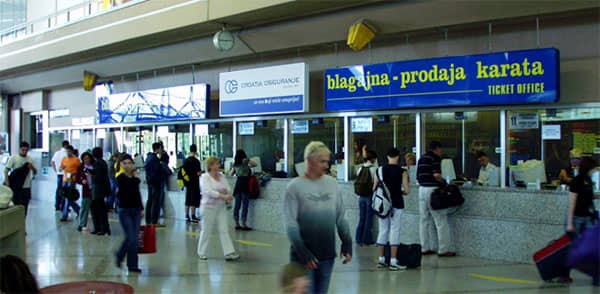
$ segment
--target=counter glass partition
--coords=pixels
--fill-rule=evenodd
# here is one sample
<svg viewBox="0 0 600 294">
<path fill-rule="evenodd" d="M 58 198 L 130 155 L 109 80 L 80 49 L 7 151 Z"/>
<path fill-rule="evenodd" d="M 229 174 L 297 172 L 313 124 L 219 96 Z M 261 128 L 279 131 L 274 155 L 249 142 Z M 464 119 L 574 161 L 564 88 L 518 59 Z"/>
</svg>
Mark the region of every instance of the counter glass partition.
<svg viewBox="0 0 600 294">
<path fill-rule="evenodd" d="M 226 160 L 233 162 L 233 123 L 229 122 L 218 122 L 220 123 L 200 124 L 195 124 L 193 127 L 193 143 L 197 145 L 199 160 L 200 158 L 202 168 L 205 169 L 204 164 L 205 161 L 208 157 L 213 156 L 220 158 L 222 167 Z"/>
<path fill-rule="evenodd" d="M 343 137 L 344 133 L 343 118 L 310 118 L 305 119 L 294 119 L 289 121 L 289 144 L 291 152 L 287 177 L 294 177 L 301 173 L 304 168 L 304 148 L 312 141 L 322 141 L 331 151 L 331 175 L 339 180 L 344 180 L 343 170 L 343 160 L 344 156 L 343 151 L 344 140 Z M 285 173 L 282 173 L 283 169 L 283 153 L 276 154 L 280 160 L 276 170 L 276 175 L 280 177 L 286 177 Z"/>
<path fill-rule="evenodd" d="M 401 153 L 401 164 L 404 165 L 404 155 L 412 151 L 416 144 L 415 133 L 415 114 L 399 114 L 395 115 L 362 116 L 350 118 L 349 123 L 350 138 L 351 146 L 349 171 L 350 171 L 349 179 L 354 179 L 358 168 L 364 160 L 365 155 L 362 151 L 364 146 L 369 150 L 375 151 L 378 160 L 378 164 L 382 165 L 387 163 L 387 159 L 386 155 L 388 150 L 393 147 L 397 147 Z"/>
<path fill-rule="evenodd" d="M 596 161 L 600 161 L 600 108 L 577 108 L 575 109 L 568 109 L 546 110 L 540 112 L 541 125 L 541 139 L 543 142 L 543 155 L 547 178 L 547 182 L 552 182 L 556 185 L 561 184 L 559 176 L 562 170 L 571 177 L 575 173 L 577 161 L 583 156 L 588 156 L 593 157 Z"/>
<path fill-rule="evenodd" d="M 249 158 L 253 158 L 258 161 L 259 166 L 254 171 L 263 171 L 273 173 L 275 169 L 276 158 L 276 154 L 281 154 L 284 149 L 284 131 L 285 119 L 279 119 L 277 120 L 266 120 L 246 122 L 237 122 L 237 149 L 243 149 Z"/>
<path fill-rule="evenodd" d="M 500 143 L 500 111 L 483 111 L 479 112 L 464 112 L 464 144 L 465 148 L 464 155 L 464 167 L 462 174 L 469 179 L 478 178 L 481 166 L 478 161 L 477 156 L 478 152 L 483 152 L 488 156 L 490 163 L 497 167 L 501 166 L 500 159 L 501 154 Z M 494 178 L 487 183 L 492 186 L 500 186 L 500 178 L 499 169 L 493 174 Z"/>
<path fill-rule="evenodd" d="M 433 141 L 439 141 L 442 146 L 442 172 L 444 177 L 449 180 L 463 173 L 463 165 L 462 161 L 463 155 L 463 140 L 462 136 L 463 120 L 453 112 L 440 112 L 438 113 L 426 113 L 422 115 L 422 148 L 424 154 L 428 149 L 429 143 Z"/>
</svg>

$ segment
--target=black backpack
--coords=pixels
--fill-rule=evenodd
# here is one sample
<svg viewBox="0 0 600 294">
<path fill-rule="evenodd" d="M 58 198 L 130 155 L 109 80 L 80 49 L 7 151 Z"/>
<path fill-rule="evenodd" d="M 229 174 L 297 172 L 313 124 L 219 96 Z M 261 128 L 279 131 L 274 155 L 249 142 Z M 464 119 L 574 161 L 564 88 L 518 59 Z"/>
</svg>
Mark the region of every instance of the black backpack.
<svg viewBox="0 0 600 294">
<path fill-rule="evenodd" d="M 374 182 L 370 172 L 370 167 L 363 166 L 360 170 L 358 175 L 354 183 L 354 189 L 356 194 L 363 197 L 371 197 L 373 194 L 373 184 Z"/>
</svg>

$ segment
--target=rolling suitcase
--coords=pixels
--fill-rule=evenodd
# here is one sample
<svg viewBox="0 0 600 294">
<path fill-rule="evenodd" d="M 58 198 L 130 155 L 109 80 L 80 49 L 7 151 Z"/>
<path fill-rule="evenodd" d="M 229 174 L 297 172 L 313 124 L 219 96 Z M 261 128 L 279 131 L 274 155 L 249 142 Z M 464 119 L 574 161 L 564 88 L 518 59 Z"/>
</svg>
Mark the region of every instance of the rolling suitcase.
<svg viewBox="0 0 600 294">
<path fill-rule="evenodd" d="M 595 226 L 583 232 L 579 238 L 573 241 L 567 260 L 567 265 L 571 268 L 576 269 L 594 278 L 599 279 L 600 277 L 600 224 L 596 224 Z"/>
<path fill-rule="evenodd" d="M 408 245 L 404 244 L 400 244 L 398 248 L 398 255 L 397 253 L 398 263 L 401 265 L 407 266 L 409 268 L 416 268 L 421 266 L 421 260 L 422 254 L 421 252 L 422 248 L 420 244 L 410 244 Z"/>
<path fill-rule="evenodd" d="M 536 252 L 533 256 L 533 259 L 543 280 L 550 280 L 557 277 L 567 277 L 569 274 L 569 268 L 567 265 L 567 258 L 571 242 L 571 238 L 567 235 L 564 235 L 557 240 L 552 241 L 549 245 Z"/>
<path fill-rule="evenodd" d="M 138 254 L 149 254 L 157 252 L 156 241 L 156 233 L 154 225 L 148 225 L 144 226 L 142 225 L 139 232 L 138 239 Z"/>
</svg>

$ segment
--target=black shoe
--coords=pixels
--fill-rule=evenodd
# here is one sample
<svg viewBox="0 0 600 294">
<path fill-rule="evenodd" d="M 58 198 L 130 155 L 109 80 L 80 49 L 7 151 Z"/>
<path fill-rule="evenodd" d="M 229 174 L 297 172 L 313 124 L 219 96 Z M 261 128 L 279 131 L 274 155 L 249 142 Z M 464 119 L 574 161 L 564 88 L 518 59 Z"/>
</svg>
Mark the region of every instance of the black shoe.
<svg viewBox="0 0 600 294">
<path fill-rule="evenodd" d="M 108 233 L 106 232 L 96 232 L 96 235 L 101 236 L 105 235 L 106 234 Z"/>
<path fill-rule="evenodd" d="M 253 229 L 252 228 L 247 226 L 243 226 L 242 229 L 242 230 L 247 231 L 252 231 Z"/>
<path fill-rule="evenodd" d="M 191 222 L 192 221 L 190 217 L 188 216 L 190 215 L 186 215 L 186 222 Z"/>
<path fill-rule="evenodd" d="M 140 273 L 143 271 L 139 268 L 129 268 L 128 271 L 134 273 Z"/>
<path fill-rule="evenodd" d="M 92 234 L 94 235 L 98 233 L 97 231 L 93 231 L 89 233 Z"/>
<path fill-rule="evenodd" d="M 200 218 L 197 218 L 194 214 L 192 217 L 192 221 L 198 222 L 199 220 L 200 222 Z"/>
<path fill-rule="evenodd" d="M 243 227 L 242 227 L 238 225 L 236 225 L 235 228 L 235 230 L 243 230 Z"/>
<path fill-rule="evenodd" d="M 81 232 L 82 230 L 82 226 L 78 226 L 77 231 Z"/>
<path fill-rule="evenodd" d="M 68 219 L 66 218 L 61 218 L 60 221 L 63 222 L 68 222 Z"/>
</svg>

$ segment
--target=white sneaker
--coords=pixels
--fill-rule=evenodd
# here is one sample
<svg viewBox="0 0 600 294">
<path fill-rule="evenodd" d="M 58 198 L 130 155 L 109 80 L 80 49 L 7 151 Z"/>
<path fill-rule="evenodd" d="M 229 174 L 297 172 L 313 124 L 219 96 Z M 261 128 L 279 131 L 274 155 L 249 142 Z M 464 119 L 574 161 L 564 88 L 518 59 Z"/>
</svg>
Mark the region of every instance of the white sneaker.
<svg viewBox="0 0 600 294">
<path fill-rule="evenodd" d="M 230 261 L 236 260 L 240 258 L 239 254 L 238 254 L 234 252 L 234 253 L 227 254 L 225 257 L 225 260 Z"/>
<path fill-rule="evenodd" d="M 405 266 L 400 265 L 396 264 L 392 264 L 394 263 L 390 264 L 389 269 L 391 271 L 393 271 L 404 270 L 408 268 Z"/>
<path fill-rule="evenodd" d="M 199 259 L 203 260 L 207 260 L 208 259 L 206 255 L 199 255 Z"/>
</svg>

